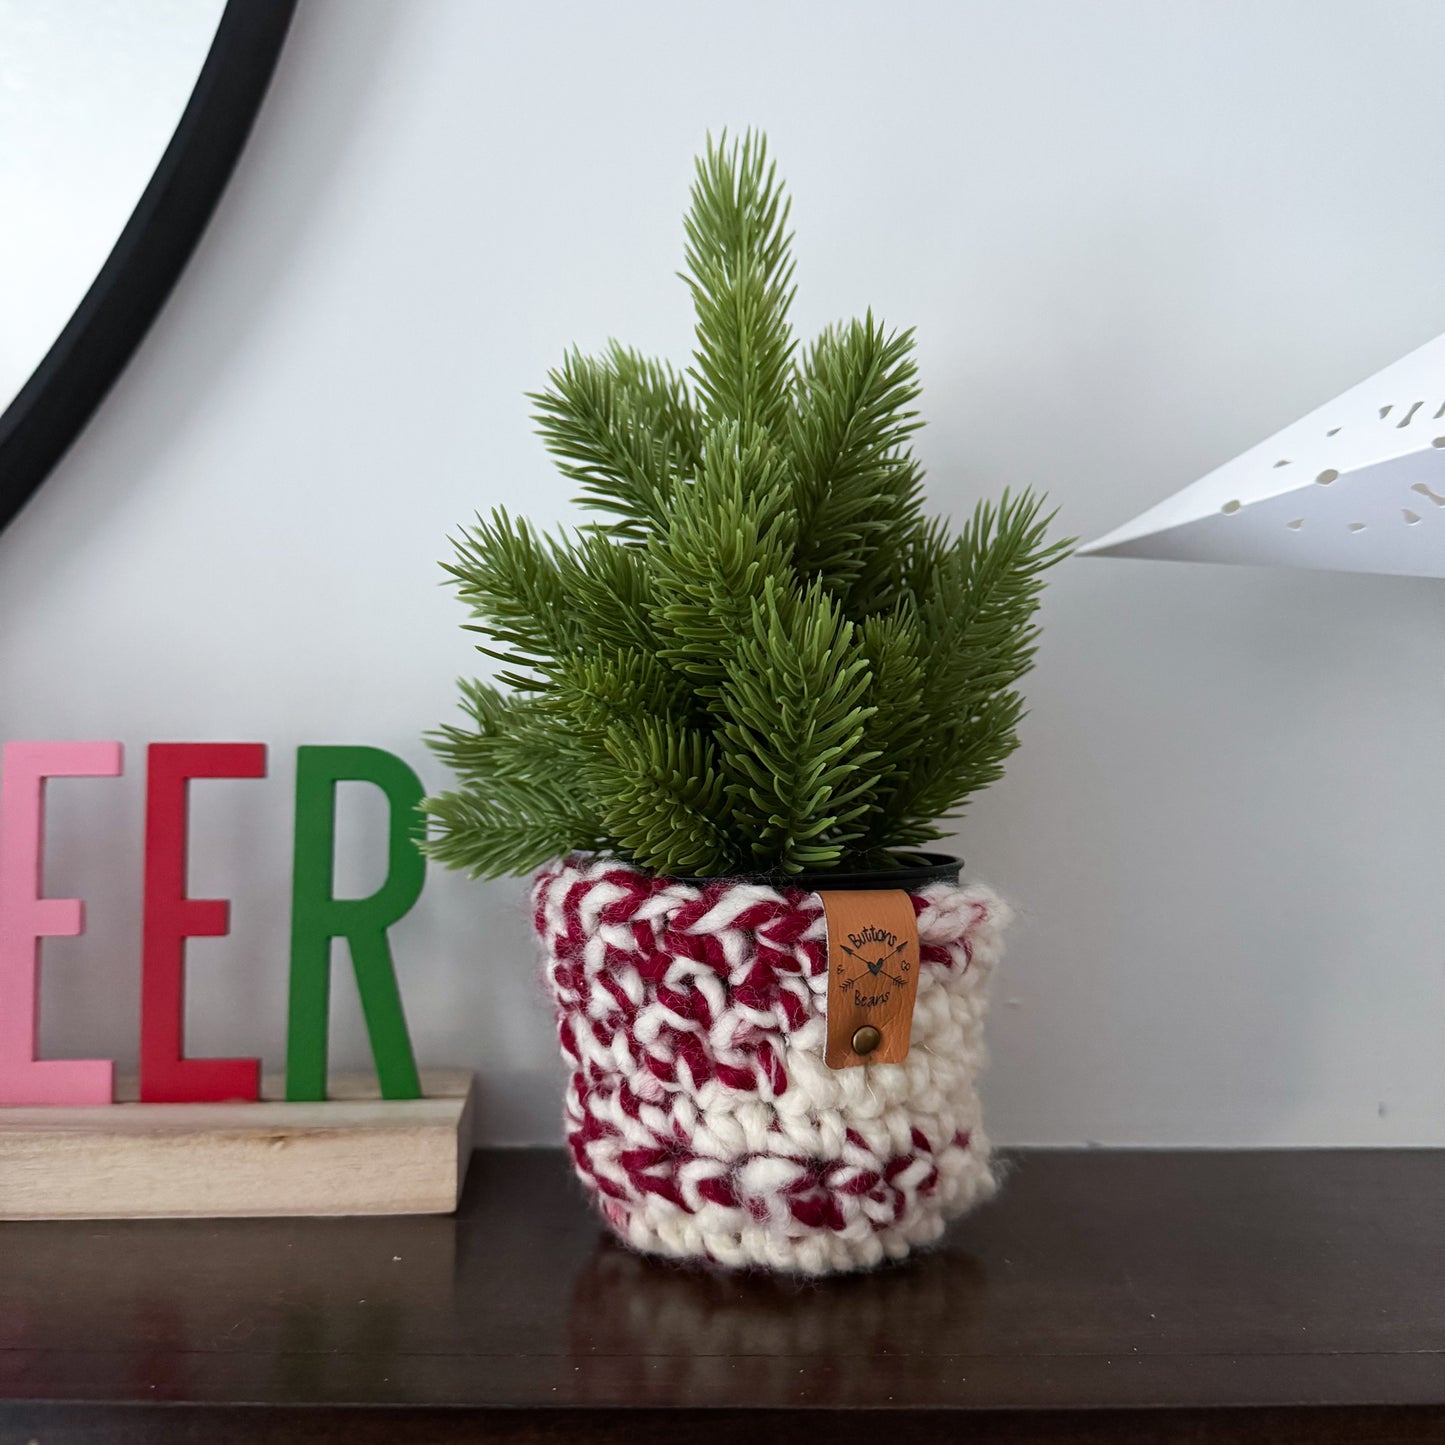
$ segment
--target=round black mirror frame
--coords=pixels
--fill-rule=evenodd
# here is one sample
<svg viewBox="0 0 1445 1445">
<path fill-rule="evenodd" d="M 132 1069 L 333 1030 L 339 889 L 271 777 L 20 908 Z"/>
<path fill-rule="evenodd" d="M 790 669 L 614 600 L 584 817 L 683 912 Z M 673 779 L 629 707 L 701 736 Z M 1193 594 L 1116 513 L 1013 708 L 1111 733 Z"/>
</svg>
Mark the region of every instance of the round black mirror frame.
<svg viewBox="0 0 1445 1445">
<path fill-rule="evenodd" d="M 136 207 L 79 306 L 27 382 L 0 417 L 0 532 L 15 517 L 84 427 L 146 333 L 199 240 L 241 152 L 267 88 L 297 0 L 228 0 L 206 59 L 180 121 Z"/>
</svg>

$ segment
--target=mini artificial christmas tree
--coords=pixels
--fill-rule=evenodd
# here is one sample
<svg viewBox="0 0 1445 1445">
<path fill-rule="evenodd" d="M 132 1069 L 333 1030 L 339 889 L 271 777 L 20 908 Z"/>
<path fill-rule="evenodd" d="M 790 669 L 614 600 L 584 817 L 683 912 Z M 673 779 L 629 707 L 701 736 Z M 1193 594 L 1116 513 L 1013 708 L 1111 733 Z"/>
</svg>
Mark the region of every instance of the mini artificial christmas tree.
<svg viewBox="0 0 1445 1445">
<path fill-rule="evenodd" d="M 794 285 L 786 201 L 761 137 L 710 146 L 699 162 L 686 229 L 686 280 L 695 302 L 697 349 L 685 374 L 615 344 L 599 359 L 570 354 L 535 401 L 543 441 L 600 517 L 568 537 L 547 538 L 500 510 L 465 533 L 448 568 L 501 670 L 499 684 L 462 683 L 468 726 L 443 728 L 430 740 L 462 785 L 429 801 L 431 856 L 481 877 L 540 868 L 536 913 L 565 1052 L 574 1065 L 568 1132 L 578 1170 L 619 1232 L 643 1249 L 817 1273 L 875 1262 L 936 1235 L 944 1218 L 992 1186 L 972 1082 L 981 1065 L 983 992 L 1005 910 L 986 890 L 959 888 L 956 866 L 921 871 L 911 849 L 943 835 L 941 822 L 1002 773 L 1023 707 L 1016 685 L 1033 661 L 1043 574 L 1064 555 L 1031 493 L 980 505 L 959 536 L 923 511 L 922 472 L 910 449 L 918 390 L 911 332 L 890 332 L 871 316 L 829 329 L 800 354 L 788 323 Z M 836 938 L 835 1027 L 845 1005 L 911 1010 L 913 1056 L 905 1069 L 910 1019 L 861 1027 L 824 1051 L 829 1009 L 827 898 L 880 875 L 906 899 L 906 938 L 879 925 Z"/>
</svg>

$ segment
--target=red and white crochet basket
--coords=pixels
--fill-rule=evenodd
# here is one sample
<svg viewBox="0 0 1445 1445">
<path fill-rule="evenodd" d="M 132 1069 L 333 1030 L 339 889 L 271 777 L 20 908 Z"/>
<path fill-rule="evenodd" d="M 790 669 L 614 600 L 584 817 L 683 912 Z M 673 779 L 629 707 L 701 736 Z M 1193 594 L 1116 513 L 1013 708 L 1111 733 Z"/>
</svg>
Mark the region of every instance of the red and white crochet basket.
<svg viewBox="0 0 1445 1445">
<path fill-rule="evenodd" d="M 996 1188 L 975 1085 L 986 1061 L 983 1029 L 988 987 L 1009 913 L 991 890 L 936 882 L 911 895 L 920 935 L 920 969 L 910 1051 L 905 1061 L 832 1070 L 824 1062 L 827 957 L 824 907 L 816 892 L 727 881 L 702 885 L 656 877 L 616 860 L 577 856 L 541 872 L 534 884 L 534 916 L 563 1053 L 572 1072 L 565 1105 L 567 1139 L 577 1174 L 618 1236 L 639 1250 L 672 1257 L 814 1275 L 868 1268 L 938 1239 L 948 1221 Z"/>
</svg>

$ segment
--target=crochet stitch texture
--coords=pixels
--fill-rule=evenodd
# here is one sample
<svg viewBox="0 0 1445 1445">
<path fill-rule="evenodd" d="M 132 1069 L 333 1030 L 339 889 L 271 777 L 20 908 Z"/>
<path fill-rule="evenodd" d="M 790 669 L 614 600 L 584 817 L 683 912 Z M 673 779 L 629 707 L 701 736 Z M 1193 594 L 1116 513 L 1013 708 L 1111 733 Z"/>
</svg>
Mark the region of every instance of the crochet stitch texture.
<svg viewBox="0 0 1445 1445">
<path fill-rule="evenodd" d="M 830 1070 L 823 1061 L 827 972 L 825 917 L 817 893 L 727 881 L 700 886 L 657 877 L 615 860 L 578 855 L 538 874 L 533 889 L 534 921 L 570 1078 L 565 1105 L 567 1140 L 576 1172 L 612 1230 L 644 1252 L 815 1276 L 870 1267 L 937 1240 L 948 1220 L 994 1192 L 995 1184 L 975 1083 L 986 1062 L 983 1028 L 990 974 L 1000 957 L 1008 907 L 986 887 L 937 884 L 911 895 L 920 933 L 920 971 L 910 1053 L 904 1062 Z"/>
</svg>

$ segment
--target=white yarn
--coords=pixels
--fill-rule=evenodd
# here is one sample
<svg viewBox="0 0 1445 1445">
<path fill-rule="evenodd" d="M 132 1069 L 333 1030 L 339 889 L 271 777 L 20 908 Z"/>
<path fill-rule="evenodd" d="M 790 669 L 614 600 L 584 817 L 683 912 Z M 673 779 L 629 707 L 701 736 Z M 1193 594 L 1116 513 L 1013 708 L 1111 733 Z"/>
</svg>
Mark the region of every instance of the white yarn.
<svg viewBox="0 0 1445 1445">
<path fill-rule="evenodd" d="M 995 1185 L 975 1082 L 987 1062 L 983 1030 L 990 976 L 1001 954 L 1008 907 L 985 886 L 931 885 L 918 918 L 920 942 L 946 949 L 950 964 L 922 963 L 908 1058 L 834 1071 L 825 1064 L 826 926 L 818 897 L 737 883 L 709 898 L 697 886 L 659 882 L 615 862 L 574 859 L 539 877 L 535 897 L 548 979 L 573 1075 L 566 1099 L 567 1126 L 578 1170 L 612 1227 L 637 1249 L 656 1254 L 815 1275 L 870 1267 L 937 1240 L 948 1220 L 992 1193 Z M 702 960 L 682 951 L 709 939 L 712 953 Z M 816 1207 L 826 1221 L 799 1219 Z"/>
</svg>

